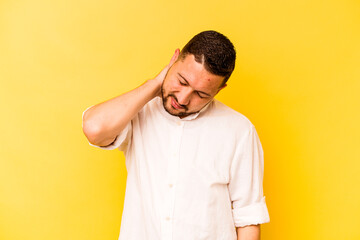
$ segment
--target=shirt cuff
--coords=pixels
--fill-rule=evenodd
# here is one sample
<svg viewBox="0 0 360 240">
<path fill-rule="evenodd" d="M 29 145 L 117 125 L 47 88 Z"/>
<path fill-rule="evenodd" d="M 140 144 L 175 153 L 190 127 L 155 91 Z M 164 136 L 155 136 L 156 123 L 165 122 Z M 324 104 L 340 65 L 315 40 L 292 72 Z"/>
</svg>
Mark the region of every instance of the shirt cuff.
<svg viewBox="0 0 360 240">
<path fill-rule="evenodd" d="M 270 219 L 265 200 L 265 195 L 261 200 L 260 202 L 257 202 L 247 206 L 232 209 L 233 216 L 235 227 L 242 227 L 248 225 L 253 225 L 265 223 L 270 222 Z"/>
</svg>

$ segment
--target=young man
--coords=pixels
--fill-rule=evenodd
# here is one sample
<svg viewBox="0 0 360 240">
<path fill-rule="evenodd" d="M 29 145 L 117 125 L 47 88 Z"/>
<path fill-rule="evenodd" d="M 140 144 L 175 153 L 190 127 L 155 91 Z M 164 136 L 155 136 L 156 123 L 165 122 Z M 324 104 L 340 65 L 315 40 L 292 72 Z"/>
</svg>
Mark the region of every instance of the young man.
<svg viewBox="0 0 360 240">
<path fill-rule="evenodd" d="M 270 221 L 262 186 L 264 166 L 262 146 L 254 126 L 246 117 L 214 99 L 215 95 L 226 86 L 227 81 L 234 69 L 236 54 L 233 45 L 226 36 L 214 31 L 204 31 L 193 37 L 181 51 L 176 50 L 169 64 L 154 78 L 133 90 L 109 100 L 87 108 L 83 114 L 83 130 L 90 145 L 104 149 L 118 149 L 125 152 L 127 173 L 128 172 L 124 205 L 119 240 L 256 240 L 260 239 L 260 224 Z"/>
</svg>

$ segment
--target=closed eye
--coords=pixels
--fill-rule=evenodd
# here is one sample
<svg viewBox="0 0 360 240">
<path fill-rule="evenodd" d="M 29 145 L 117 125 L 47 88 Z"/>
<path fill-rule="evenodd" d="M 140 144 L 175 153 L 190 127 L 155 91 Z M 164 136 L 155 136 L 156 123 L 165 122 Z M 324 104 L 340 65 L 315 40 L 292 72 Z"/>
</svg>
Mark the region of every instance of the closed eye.
<svg viewBox="0 0 360 240">
<path fill-rule="evenodd" d="M 208 94 L 200 91 L 196 91 L 196 94 L 201 98 L 208 98 L 211 96 Z M 180 85 L 184 86 L 188 86 L 189 85 L 187 81 L 184 79 L 185 81 L 184 83 L 182 80 L 178 79 L 178 80 L 180 84 Z M 179 75 L 182 77 L 180 74 Z"/>
<path fill-rule="evenodd" d="M 197 95 L 201 98 L 207 98 L 207 96 L 202 96 L 200 92 L 197 92 Z"/>
<path fill-rule="evenodd" d="M 188 85 L 187 84 L 179 80 L 179 83 L 184 86 Z"/>
</svg>

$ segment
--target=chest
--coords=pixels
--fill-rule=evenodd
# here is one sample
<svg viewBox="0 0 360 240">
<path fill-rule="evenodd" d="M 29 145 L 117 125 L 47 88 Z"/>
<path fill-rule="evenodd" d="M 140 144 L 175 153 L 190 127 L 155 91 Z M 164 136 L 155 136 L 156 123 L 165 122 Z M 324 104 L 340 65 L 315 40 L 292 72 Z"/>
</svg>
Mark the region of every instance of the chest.
<svg viewBox="0 0 360 240">
<path fill-rule="evenodd" d="M 147 175 L 151 175 L 161 181 L 161 175 L 175 182 L 178 178 L 185 179 L 189 179 L 206 184 L 212 184 L 216 183 L 227 184 L 229 180 L 229 173 L 236 146 L 236 140 L 232 130 L 220 124 L 196 124 L 192 122 L 181 121 L 177 122 L 161 122 L 148 120 L 145 122 L 135 122 L 134 124 L 131 154 L 136 162 L 143 176 Z"/>
</svg>

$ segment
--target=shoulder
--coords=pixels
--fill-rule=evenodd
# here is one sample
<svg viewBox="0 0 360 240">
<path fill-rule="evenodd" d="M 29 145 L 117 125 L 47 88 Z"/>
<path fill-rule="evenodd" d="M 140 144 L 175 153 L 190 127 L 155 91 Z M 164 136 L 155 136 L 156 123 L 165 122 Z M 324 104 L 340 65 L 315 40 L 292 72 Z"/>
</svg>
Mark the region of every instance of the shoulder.
<svg viewBox="0 0 360 240">
<path fill-rule="evenodd" d="M 214 99 L 213 101 L 211 110 L 210 115 L 212 118 L 226 122 L 229 126 L 236 127 L 250 128 L 254 125 L 253 124 L 249 119 L 248 117 L 241 113 L 226 105 L 218 100 Z"/>
<path fill-rule="evenodd" d="M 210 108 L 205 117 L 205 121 L 210 124 L 220 132 L 228 136 L 232 136 L 237 139 L 241 139 L 245 136 L 250 134 L 255 128 L 252 122 L 243 114 L 237 111 L 226 105 L 218 100 L 214 99 Z"/>
</svg>

